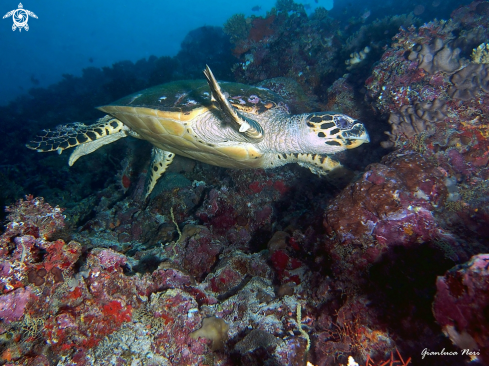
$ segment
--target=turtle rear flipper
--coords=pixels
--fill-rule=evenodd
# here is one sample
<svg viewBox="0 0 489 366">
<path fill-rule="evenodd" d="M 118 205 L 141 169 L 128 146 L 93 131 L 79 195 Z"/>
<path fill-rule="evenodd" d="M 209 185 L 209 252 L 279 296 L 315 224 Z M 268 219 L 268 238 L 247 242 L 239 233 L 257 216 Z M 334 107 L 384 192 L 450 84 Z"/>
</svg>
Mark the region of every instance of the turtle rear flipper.
<svg viewBox="0 0 489 366">
<path fill-rule="evenodd" d="M 97 121 L 97 123 L 88 126 L 82 123 L 74 123 L 58 126 L 53 130 L 44 130 L 44 134 L 39 134 L 35 140 L 25 145 L 31 149 L 41 152 L 47 152 L 56 151 L 60 154 L 65 150 L 71 148 L 76 147 L 69 159 L 69 165 L 72 166 L 80 157 L 91 153 L 103 146 L 128 136 L 130 133 L 129 128 L 120 121 L 109 116 L 105 116 Z"/>
<path fill-rule="evenodd" d="M 210 87 L 213 99 L 217 101 L 222 112 L 227 118 L 229 120 L 237 127 L 238 131 L 250 139 L 254 142 L 258 142 L 262 140 L 264 136 L 263 130 L 259 123 L 253 120 L 244 118 L 243 116 L 239 115 L 236 110 L 226 98 L 212 72 L 207 64 L 204 74 Z"/>
<path fill-rule="evenodd" d="M 149 172 L 145 188 L 144 198 L 147 199 L 149 195 L 150 195 L 158 180 L 161 177 L 173 160 L 175 155 L 174 153 L 157 148 L 153 147 L 152 151 L 150 172 Z"/>
</svg>

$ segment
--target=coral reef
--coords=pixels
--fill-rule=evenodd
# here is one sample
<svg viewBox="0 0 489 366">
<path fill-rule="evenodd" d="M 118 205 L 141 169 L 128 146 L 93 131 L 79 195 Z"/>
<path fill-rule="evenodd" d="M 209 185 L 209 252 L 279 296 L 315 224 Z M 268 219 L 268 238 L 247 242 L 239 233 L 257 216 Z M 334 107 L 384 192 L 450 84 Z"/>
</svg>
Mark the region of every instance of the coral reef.
<svg viewBox="0 0 489 366">
<path fill-rule="evenodd" d="M 255 17 L 233 16 L 226 24 L 224 29 L 229 35 L 235 46 L 233 52 L 238 59 L 233 69 L 236 80 L 247 83 L 252 83 L 277 77 L 288 77 L 299 83 L 309 95 L 321 82 L 321 77 L 329 73 L 336 73 L 334 68 L 338 63 L 334 55 L 341 43 L 341 38 L 332 30 L 336 27 L 333 19 L 322 13 L 322 8 L 318 8 L 315 13 L 308 17 L 302 5 L 290 2 L 280 2 L 264 17 Z"/>
<path fill-rule="evenodd" d="M 422 9 L 407 1 L 398 5 L 414 15 L 394 16 L 384 3 L 370 2 L 332 18 L 345 3 L 329 12 L 320 7 L 310 15 L 304 5 L 282 0 L 264 17 L 233 16 L 223 28 L 231 37 L 233 51 L 219 28 L 201 27 L 187 36 L 178 56 L 119 63 L 105 69 L 87 69 L 81 78 L 66 76 L 62 82 L 47 89 L 32 89 L 31 96 L 0 109 L 5 134 L 0 137 L 0 203 L 7 206 L 0 238 L 0 363 L 11 365 L 323 365 L 350 365 L 423 364 L 451 366 L 488 364 L 487 274 L 489 225 L 489 83 L 484 44 L 489 38 L 489 2 L 479 0 L 453 11 L 450 20 L 433 20 L 436 1 Z M 18 148 L 32 131 L 68 121 L 98 118 L 91 108 L 153 84 L 186 77 L 200 77 L 200 65 L 208 58 L 219 64 L 218 78 L 236 79 L 268 88 L 282 96 L 289 111 L 337 110 L 366 122 L 372 144 L 339 157 L 347 175 L 318 178 L 299 166 L 254 171 L 223 169 L 177 157 L 146 202 L 143 198 L 150 146 L 143 141 L 125 140 L 82 160 L 76 169 L 67 170 L 65 156 L 30 156 Z M 345 59 L 368 46 L 370 50 L 362 62 L 345 65 Z M 389 121 L 391 128 L 385 149 L 378 147 Z M 409 26 L 417 17 L 428 22 L 420 27 Z M 450 1 L 438 5 L 447 14 Z M 23 191 L 37 194 L 19 200 Z M 451 356 L 430 354 L 443 351 Z"/>
<path fill-rule="evenodd" d="M 226 34 L 230 35 L 231 39 L 230 40 L 234 43 L 241 39 L 246 38 L 251 28 L 251 22 L 247 21 L 244 14 L 235 14 L 225 22 L 223 29 Z"/>
<path fill-rule="evenodd" d="M 442 19 L 447 19 L 452 11 L 456 8 L 470 3 L 470 0 L 454 1 L 438 1 L 418 3 L 414 3 L 408 0 L 401 0 L 396 2 L 394 7 L 391 3 L 379 3 L 374 0 L 354 0 L 346 3 L 338 0 L 334 0 L 334 5 L 330 12 L 331 16 L 352 28 L 359 27 L 367 21 L 378 19 L 387 16 L 393 16 L 412 13 L 423 22 L 429 21 L 435 18 Z"/>
<path fill-rule="evenodd" d="M 473 62 L 479 64 L 488 64 L 489 62 L 489 44 L 487 43 L 483 43 L 478 46 L 478 47 L 474 49 L 471 55 L 472 61 Z"/>
<path fill-rule="evenodd" d="M 456 37 L 454 31 L 460 27 L 459 16 L 455 11 L 452 20 L 446 21 L 434 21 L 417 28 L 412 27 L 402 30 L 395 36 L 396 40 L 385 52 L 380 63 L 375 68 L 372 75 L 366 82 L 370 97 L 380 112 L 390 114 L 389 121 L 393 129 L 387 134 L 391 137 L 383 146 L 390 147 L 416 135 L 425 133 L 429 136 L 435 135 L 435 130 L 453 127 L 461 116 L 461 111 L 469 107 L 463 103 L 450 103 L 452 99 L 464 101 L 468 104 L 475 99 L 483 99 L 488 91 L 488 75 L 485 64 L 468 60 L 464 55 L 464 50 L 479 39 L 487 37 L 489 30 L 481 19 L 473 25 L 476 29 L 465 31 Z"/>
<path fill-rule="evenodd" d="M 170 364 L 253 364 L 268 360 L 284 365 L 301 364 L 307 359 L 316 364 L 346 363 L 349 355 L 361 362 L 379 362 L 398 350 L 404 359 L 417 358 L 421 345 L 451 349 L 449 344 L 435 342 L 436 327 L 416 313 L 410 316 L 411 329 L 385 318 L 379 310 L 399 295 L 385 290 L 392 284 L 384 284 L 381 279 L 387 278 L 404 283 L 398 275 L 393 277 L 394 269 L 409 258 L 417 259 L 417 247 L 426 247 L 426 262 L 437 261 L 438 265 L 419 273 L 413 267 L 403 288 L 411 289 L 399 301 L 389 306 L 389 313 L 404 320 L 406 308 L 414 306 L 429 310 L 429 300 L 414 296 L 413 291 L 421 289 L 436 275 L 468 257 L 436 220 L 448 192 L 443 173 L 417 153 L 392 155 L 381 164 L 373 165 L 360 181 L 349 187 L 324 213 L 325 233 L 321 227 L 320 214 L 329 195 L 300 177 L 301 173 L 285 168 L 271 174 L 260 171 L 229 171 L 230 175 L 208 184 L 201 181 L 188 182 L 179 187 L 160 191 L 145 210 L 136 204 L 142 192 L 135 186 L 122 201 L 113 186 L 106 188 L 96 217 L 87 222 L 69 244 L 40 238 L 29 247 L 25 233 L 7 231 L 1 241 L 10 247 L 10 253 L 2 263 L 2 281 L 13 286 L 0 299 L 3 334 L 21 342 L 5 341 L 2 346 L 4 359 L 38 362 L 44 361 L 43 343 L 65 361 L 60 364 L 104 364 L 113 359 L 122 364 L 135 361 L 145 365 Z M 43 203 L 41 212 L 35 211 L 40 199 L 29 198 L 9 208 L 16 223 L 33 211 L 44 217 L 56 210 Z M 12 271 L 23 247 L 30 248 L 21 286 L 13 281 L 19 273 Z M 22 227 L 35 227 L 34 233 L 45 232 L 51 221 L 41 220 Z M 121 242 L 118 231 L 152 233 Z M 305 204 L 292 198 L 307 188 L 311 195 Z M 49 252 L 40 262 L 35 253 L 40 245 Z M 405 335 L 422 331 L 427 335 L 417 341 Z M 356 195 L 366 191 L 371 195 L 357 200 Z M 402 339 L 410 339 L 415 345 L 408 348 Z M 208 179 L 214 175 L 204 170 L 199 173 Z M 326 267 L 335 278 L 322 275 Z M 61 276 L 54 274 L 52 268 L 61 268 Z M 361 292 L 360 287 L 368 288 L 374 284 L 369 292 Z M 211 327 L 207 319 L 217 319 Z M 82 258 L 82 246 L 88 251 Z M 17 308 L 8 308 L 14 300 Z"/>
<path fill-rule="evenodd" d="M 442 72 L 449 75 L 453 74 L 459 70 L 464 66 L 464 60 L 459 57 L 461 50 L 458 48 L 452 49 L 448 43 L 440 38 L 435 38 L 429 43 L 425 44 L 421 44 L 413 48 L 408 57 L 408 60 L 418 62 L 418 68 L 424 70 L 429 74 L 433 74 L 436 72 Z"/>
<path fill-rule="evenodd" d="M 489 324 L 485 312 L 489 303 L 489 254 L 481 254 L 471 258 L 470 262 L 454 267 L 443 276 L 437 277 L 437 292 L 433 307 L 433 311 L 437 322 L 441 325 L 444 332 L 451 340 L 455 344 L 474 360 L 480 359 L 483 363 L 489 363 Z"/>
<path fill-rule="evenodd" d="M 452 183 L 450 197 L 447 202 L 447 209 L 452 213 L 445 213 L 442 221 L 449 225 L 458 226 L 457 232 L 465 238 L 475 231 L 479 242 L 484 243 L 484 229 L 488 206 L 480 196 L 488 193 L 486 185 L 482 183 L 488 175 L 486 154 L 488 143 L 486 127 L 487 102 L 489 97 L 487 65 L 469 59 L 470 51 L 489 35 L 489 30 L 483 16 L 476 11 L 484 2 L 476 2 L 452 12 L 452 19 L 448 21 L 434 21 L 417 28 L 401 29 L 392 45 L 386 49 L 384 55 L 366 82 L 369 98 L 378 111 L 388 116 L 392 129 L 388 132 L 389 140 L 382 143 L 384 147 L 396 147 L 404 150 L 414 149 L 435 163 Z M 477 224 L 468 224 L 468 216 L 473 216 Z M 458 31 L 462 26 L 464 31 Z"/>
<path fill-rule="evenodd" d="M 174 59 L 178 63 L 179 73 L 187 78 L 198 79 L 202 78 L 202 70 L 205 64 L 211 65 L 213 70 L 217 70 L 221 79 L 226 80 L 230 80 L 232 76 L 230 68 L 234 61 L 231 52 L 231 44 L 229 38 L 223 31 L 221 27 L 204 26 L 188 32 L 181 44 L 181 49 Z"/>
<path fill-rule="evenodd" d="M 466 101 L 476 98 L 481 90 L 485 93 L 489 93 L 489 67 L 483 63 L 471 63 L 461 71 L 454 74 L 450 80 L 453 85 L 449 88 L 448 92 L 451 97 L 455 99 L 460 99 Z"/>
</svg>

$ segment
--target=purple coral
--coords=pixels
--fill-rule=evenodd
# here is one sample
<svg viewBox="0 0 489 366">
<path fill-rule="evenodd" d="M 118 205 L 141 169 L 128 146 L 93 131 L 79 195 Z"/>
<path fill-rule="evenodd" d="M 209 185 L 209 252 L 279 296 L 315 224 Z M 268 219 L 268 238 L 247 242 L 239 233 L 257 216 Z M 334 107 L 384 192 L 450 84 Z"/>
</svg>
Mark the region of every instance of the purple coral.
<svg viewBox="0 0 489 366">
<path fill-rule="evenodd" d="M 9 293 L 0 296 L 0 317 L 7 324 L 13 321 L 19 320 L 23 316 L 25 308 L 30 298 L 32 293 L 30 287 L 24 288 L 19 288 Z"/>
</svg>

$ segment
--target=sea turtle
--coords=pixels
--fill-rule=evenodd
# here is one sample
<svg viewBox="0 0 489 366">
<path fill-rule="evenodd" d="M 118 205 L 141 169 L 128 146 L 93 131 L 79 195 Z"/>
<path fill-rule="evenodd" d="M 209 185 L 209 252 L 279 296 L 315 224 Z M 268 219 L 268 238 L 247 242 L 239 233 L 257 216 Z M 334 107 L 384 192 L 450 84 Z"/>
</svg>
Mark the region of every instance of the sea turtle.
<svg viewBox="0 0 489 366">
<path fill-rule="evenodd" d="M 357 147 L 365 142 L 370 142 L 364 125 L 348 116 L 339 113 L 321 112 L 291 115 L 283 99 L 269 89 L 228 82 L 221 82 L 224 92 L 207 65 L 204 74 L 207 80 L 188 80 L 172 82 L 150 88 L 123 98 L 111 104 L 97 108 L 108 114 L 92 125 L 77 123 L 59 126 L 54 131 L 47 130 L 26 146 L 39 152 L 56 151 L 60 153 L 67 148 L 76 147 L 69 160 L 70 167 L 80 156 L 88 154 L 105 145 L 127 136 L 131 136 L 149 141 L 153 145 L 151 171 L 146 187 L 146 198 L 150 194 L 160 176 L 164 173 L 176 154 L 226 168 L 272 168 L 294 162 L 310 169 L 314 174 L 322 175 L 341 165 L 326 155 Z"/>
</svg>

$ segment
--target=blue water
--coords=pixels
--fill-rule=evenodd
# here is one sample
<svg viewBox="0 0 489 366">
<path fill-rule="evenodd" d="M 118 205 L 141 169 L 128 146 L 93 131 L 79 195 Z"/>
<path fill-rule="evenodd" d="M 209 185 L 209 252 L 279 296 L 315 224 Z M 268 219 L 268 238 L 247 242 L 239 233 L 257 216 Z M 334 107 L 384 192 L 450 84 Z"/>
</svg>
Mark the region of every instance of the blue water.
<svg viewBox="0 0 489 366">
<path fill-rule="evenodd" d="M 43 87 L 59 81 L 63 74 L 81 75 L 81 69 L 91 66 L 99 67 L 110 66 L 115 62 L 123 60 L 135 61 L 153 55 L 158 56 L 173 56 L 179 51 L 181 42 L 189 31 L 204 25 L 221 26 L 231 16 L 236 13 L 263 15 L 275 4 L 275 0 L 259 0 L 255 2 L 218 0 L 205 1 L 197 0 L 163 1 L 144 0 L 138 1 L 89 0 L 77 1 L 65 1 L 51 0 L 35 1 L 29 0 L 22 3 L 24 8 L 34 13 L 39 18 L 28 17 L 29 31 L 21 30 L 12 31 L 12 16 L 0 20 L 0 106 L 33 87 Z M 319 5 L 328 8 L 332 8 L 332 0 L 307 0 L 302 2 L 309 5 L 309 12 Z M 18 8 L 18 2 L 1 0 L 0 11 L 2 17 L 10 11 Z M 253 6 L 261 6 L 260 11 L 252 11 Z"/>
</svg>

